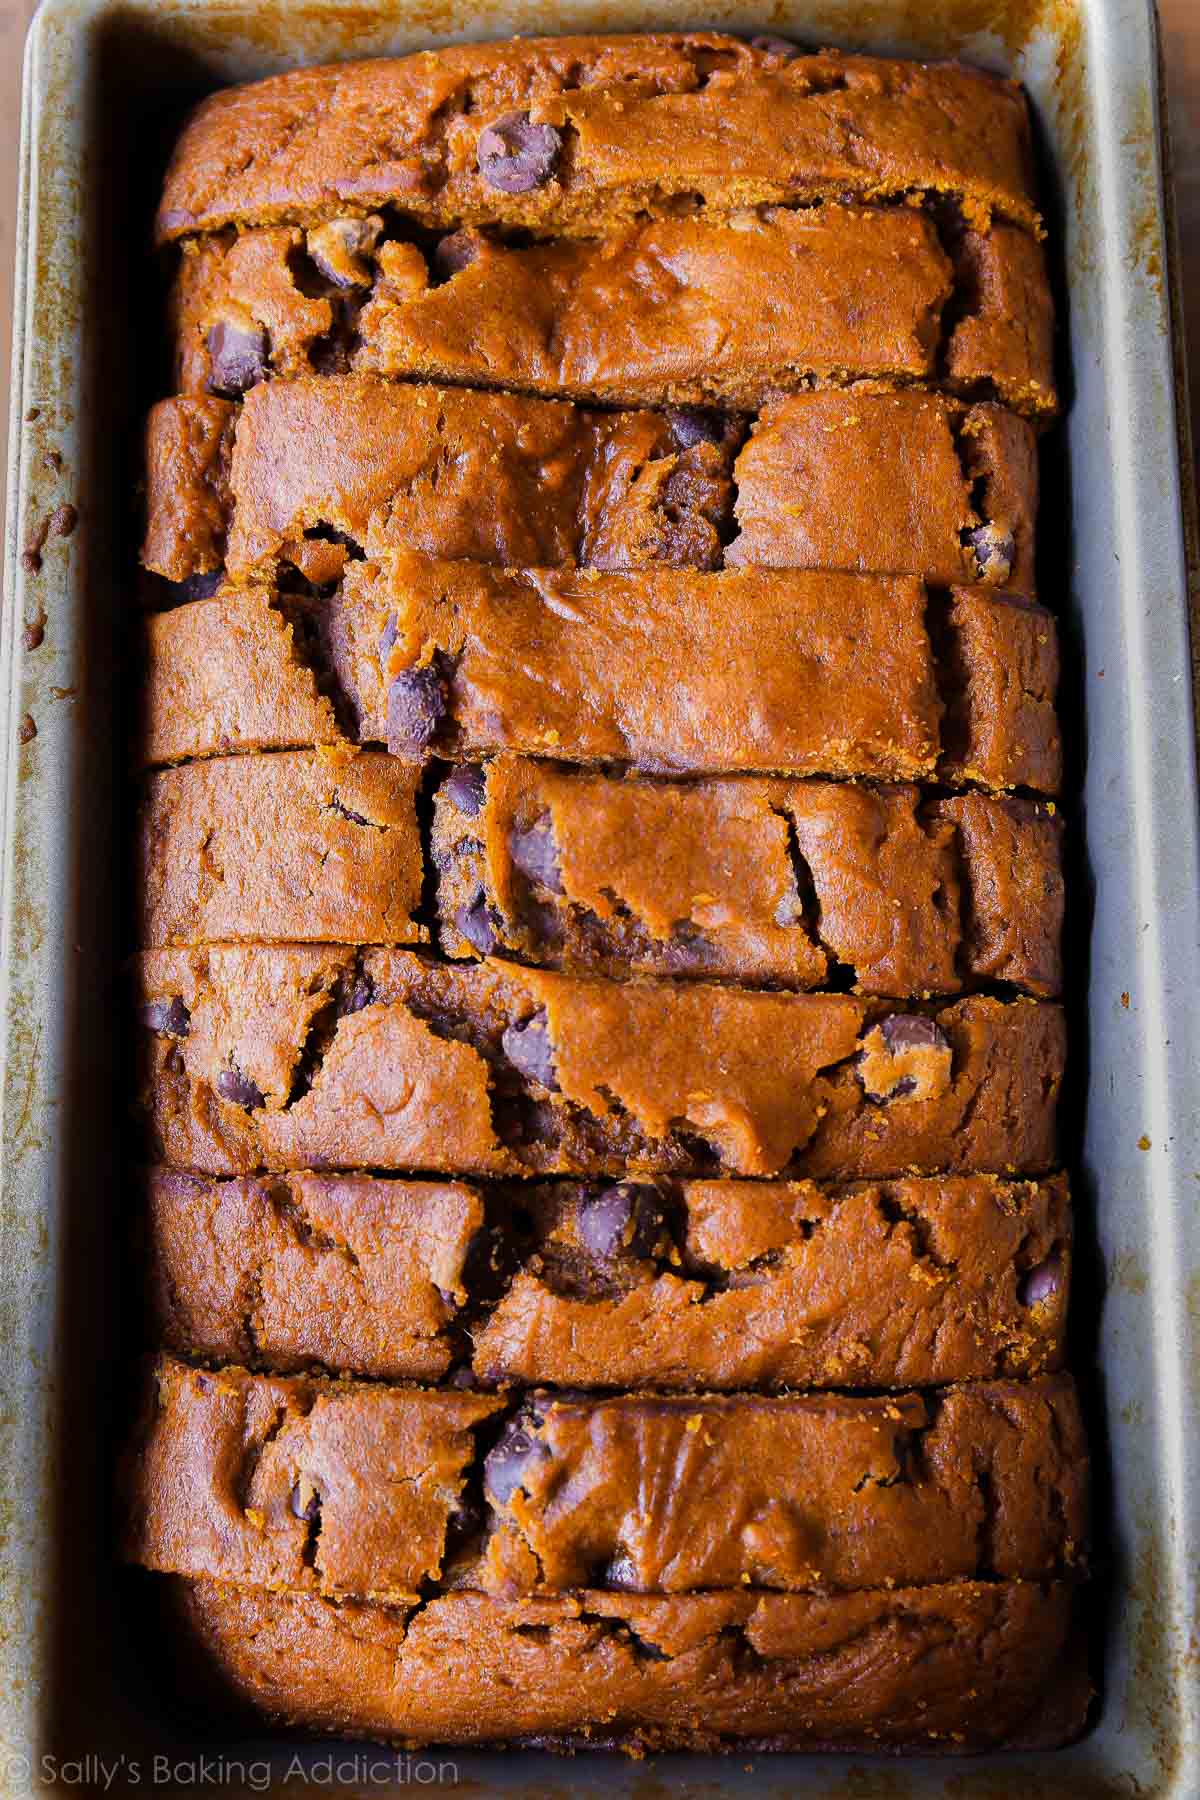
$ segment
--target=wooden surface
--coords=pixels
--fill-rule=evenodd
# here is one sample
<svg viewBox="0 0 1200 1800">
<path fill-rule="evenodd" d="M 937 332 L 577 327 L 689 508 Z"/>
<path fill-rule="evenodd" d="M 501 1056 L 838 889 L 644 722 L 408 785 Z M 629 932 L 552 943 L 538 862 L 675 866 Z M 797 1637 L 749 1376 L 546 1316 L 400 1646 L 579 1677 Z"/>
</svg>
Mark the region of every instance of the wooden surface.
<svg viewBox="0 0 1200 1800">
<path fill-rule="evenodd" d="M 1200 0 L 1159 0 L 1167 74 L 1183 267 L 1182 283 L 1191 347 L 1191 384 L 1193 435 L 1200 446 Z M 20 109 L 21 45 L 37 0 L 0 0 L 0 320 L 10 321 L 14 219 L 16 200 L 16 163 Z M 6 337 L 0 351 L 0 473 L 2 477 L 7 443 L 8 391 L 8 343 Z"/>
</svg>

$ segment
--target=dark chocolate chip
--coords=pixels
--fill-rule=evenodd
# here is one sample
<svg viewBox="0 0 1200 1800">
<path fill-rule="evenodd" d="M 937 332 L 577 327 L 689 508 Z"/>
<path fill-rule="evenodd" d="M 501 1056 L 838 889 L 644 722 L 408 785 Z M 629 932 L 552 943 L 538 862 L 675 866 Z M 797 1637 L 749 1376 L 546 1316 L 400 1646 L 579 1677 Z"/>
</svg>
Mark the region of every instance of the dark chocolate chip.
<svg viewBox="0 0 1200 1800">
<path fill-rule="evenodd" d="M 469 817 L 476 818 L 482 809 L 486 793 L 486 775 L 483 768 L 474 764 L 464 764 L 457 768 L 443 785 L 442 792 L 450 803 Z"/>
<path fill-rule="evenodd" d="M 438 242 L 431 256 L 435 271 L 442 280 L 447 280 L 467 267 L 477 259 L 479 252 L 478 240 L 472 232 L 463 230 L 447 235 Z"/>
<path fill-rule="evenodd" d="M 391 681 L 388 696 L 387 740 L 388 751 L 398 755 L 425 750 L 434 738 L 447 710 L 446 681 L 434 665 L 405 669 Z"/>
<path fill-rule="evenodd" d="M 579 1216 L 579 1235 L 586 1248 L 598 1258 L 609 1259 L 624 1253 L 637 1257 L 646 1256 L 661 1228 L 662 1218 L 657 1191 L 652 1187 L 631 1183 L 621 1183 L 609 1187 L 584 1201 Z"/>
<path fill-rule="evenodd" d="M 217 1077 L 215 1085 L 219 1096 L 251 1111 L 260 1108 L 265 1104 L 265 1097 L 255 1083 L 236 1069 L 222 1071 Z"/>
<path fill-rule="evenodd" d="M 532 881 L 555 893 L 564 892 L 549 813 L 543 815 L 529 829 L 514 830 L 510 836 L 509 848 L 514 865 Z"/>
<path fill-rule="evenodd" d="M 556 1078 L 545 1014 L 543 1010 L 535 1014 L 523 1025 L 513 1025 L 507 1028 L 502 1035 L 501 1043 L 504 1054 L 523 1075 L 539 1083 L 549 1091 L 558 1091 L 559 1085 Z"/>
<path fill-rule="evenodd" d="M 1017 1297 L 1019 1304 L 1025 1307 L 1031 1307 L 1047 1300 L 1057 1294 L 1063 1274 L 1060 1258 L 1056 1253 L 1052 1255 L 1027 1273 L 1019 1284 Z"/>
<path fill-rule="evenodd" d="M 517 194 L 531 191 L 545 184 L 552 174 L 562 147 L 562 135 L 554 126 L 533 123 L 527 113 L 512 113 L 495 121 L 481 132 L 478 142 L 477 155 L 479 171 L 488 184 L 504 193 Z"/>
<path fill-rule="evenodd" d="M 756 35 L 750 39 L 751 47 L 766 54 L 782 56 L 790 60 L 800 54 L 799 48 L 794 42 L 775 34 L 766 33 Z"/>
<path fill-rule="evenodd" d="M 603 1572 L 603 1585 L 608 1588 L 623 1591 L 635 1590 L 638 1584 L 636 1565 L 627 1552 L 622 1551 L 612 1558 Z"/>
<path fill-rule="evenodd" d="M 481 887 L 468 904 L 455 910 L 454 920 L 456 927 L 472 946 L 482 954 L 487 955 L 494 949 L 498 940 L 492 917 L 486 902 L 484 891 Z"/>
<path fill-rule="evenodd" d="M 724 436 L 724 421 L 720 413 L 709 409 L 693 407 L 667 409 L 666 416 L 676 444 L 680 450 L 686 450 L 700 443 L 720 444 Z"/>
<path fill-rule="evenodd" d="M 194 574 L 188 577 L 182 582 L 170 585 L 176 588 L 182 601 L 192 601 L 212 597 L 226 581 L 224 568 L 213 571 Z"/>
<path fill-rule="evenodd" d="M 239 395 L 266 376 L 268 366 L 268 341 L 266 332 L 260 328 L 248 329 L 226 320 L 219 320 L 208 330 L 206 343 L 210 359 L 209 389 L 228 395 Z"/>
<path fill-rule="evenodd" d="M 370 976 L 361 975 L 356 978 L 343 998 L 339 1000 L 337 1011 L 339 1016 L 348 1016 L 361 1010 L 370 1004 L 375 999 L 375 988 Z"/>
<path fill-rule="evenodd" d="M 190 1012 L 180 997 L 174 997 L 169 1000 L 161 1000 L 149 1003 L 142 1011 L 142 1021 L 145 1026 L 158 1033 L 176 1038 L 186 1037 L 189 1033 L 190 1023 Z"/>
<path fill-rule="evenodd" d="M 949 1039 L 936 1021 L 924 1015 L 914 1014 L 891 1014 L 880 1021 L 880 1033 L 888 1049 L 893 1052 L 920 1048 L 949 1049 Z"/>
<path fill-rule="evenodd" d="M 365 259 L 373 251 L 380 233 L 381 220 L 343 217 L 332 219 L 306 233 L 306 248 L 309 257 L 321 274 L 337 287 L 344 289 L 371 283 L 371 271 Z"/>
<path fill-rule="evenodd" d="M 291 1489 L 290 1504 L 291 1510 L 296 1517 L 310 1523 L 314 1522 L 320 1516 L 321 1504 L 320 1495 L 313 1490 L 306 1504 L 302 1504 L 302 1486 L 298 1483 Z"/>
<path fill-rule="evenodd" d="M 394 614 L 390 614 L 379 637 L 379 647 L 380 661 L 382 670 L 386 674 L 388 658 L 398 635 L 396 618 Z"/>
<path fill-rule="evenodd" d="M 546 1445 L 531 1433 L 524 1421 L 514 1420 L 506 1428 L 501 1437 L 485 1458 L 485 1485 L 489 1496 L 497 1505 L 506 1505 L 515 1491 L 523 1486 L 526 1473 L 537 1461 L 549 1459 L 550 1452 Z"/>
<path fill-rule="evenodd" d="M 965 531 L 964 540 L 974 555 L 981 581 L 997 584 L 1005 582 L 1010 574 L 1015 553 L 1015 541 L 1011 532 L 1001 530 L 990 523 Z"/>
</svg>

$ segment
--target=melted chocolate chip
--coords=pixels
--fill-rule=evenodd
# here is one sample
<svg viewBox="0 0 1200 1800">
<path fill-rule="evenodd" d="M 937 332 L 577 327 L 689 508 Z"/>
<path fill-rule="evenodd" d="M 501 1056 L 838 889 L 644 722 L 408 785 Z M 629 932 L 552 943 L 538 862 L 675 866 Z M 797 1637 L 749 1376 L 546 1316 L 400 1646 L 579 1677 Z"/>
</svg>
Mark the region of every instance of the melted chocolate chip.
<svg viewBox="0 0 1200 1800">
<path fill-rule="evenodd" d="M 404 670 L 391 681 L 388 696 L 387 746 L 390 753 L 399 755 L 427 749 L 447 711 L 447 693 L 445 680 L 435 666 L 428 665 Z"/>
<path fill-rule="evenodd" d="M 322 275 L 340 289 L 370 284 L 371 270 L 364 259 L 373 250 L 380 233 L 381 221 L 373 217 L 369 219 L 344 217 L 332 219 L 306 233 L 306 252 Z"/>
<path fill-rule="evenodd" d="M 236 1069 L 222 1071 L 217 1077 L 215 1085 L 217 1093 L 224 1099 L 250 1110 L 260 1109 L 266 1102 L 262 1092 L 252 1080 Z"/>
<path fill-rule="evenodd" d="M 964 541 L 974 554 L 980 581 L 1000 585 L 1009 578 L 1015 553 L 1015 542 L 1011 532 L 1003 531 L 988 523 L 965 532 Z"/>
<path fill-rule="evenodd" d="M 225 572 L 222 568 L 214 571 L 194 574 L 179 583 L 171 584 L 178 592 L 180 599 L 185 602 L 212 597 L 225 582 Z"/>
<path fill-rule="evenodd" d="M 441 791 L 449 802 L 468 817 L 477 817 L 482 809 L 486 793 L 486 775 L 483 768 L 474 764 L 465 764 L 457 768 L 444 784 Z"/>
<path fill-rule="evenodd" d="M 374 983 L 368 975 L 358 975 L 343 998 L 339 998 L 337 1009 L 338 1016 L 348 1016 L 361 1010 L 373 1002 L 375 995 Z"/>
<path fill-rule="evenodd" d="M 388 658 L 398 635 L 396 618 L 394 614 L 389 614 L 379 638 L 379 650 L 380 660 L 382 671 L 386 674 Z"/>
<path fill-rule="evenodd" d="M 564 890 L 549 813 L 543 814 L 531 828 L 512 831 L 509 841 L 510 855 L 515 866 L 532 881 L 553 892 L 561 894 Z"/>
<path fill-rule="evenodd" d="M 308 1500 L 304 1502 L 301 1484 L 297 1483 L 292 1488 L 290 1498 L 290 1509 L 296 1517 L 311 1524 L 320 1516 L 321 1504 L 320 1496 L 316 1491 L 312 1491 Z"/>
<path fill-rule="evenodd" d="M 880 1022 L 880 1033 L 889 1050 L 895 1052 L 908 1049 L 927 1048 L 945 1049 L 949 1047 L 948 1039 L 936 1021 L 924 1015 L 893 1014 L 886 1017 Z"/>
<path fill-rule="evenodd" d="M 1026 1274 L 1019 1284 L 1017 1297 L 1019 1304 L 1025 1307 L 1031 1307 L 1047 1301 L 1057 1294 L 1063 1273 L 1061 1261 L 1057 1254 L 1053 1254 Z"/>
<path fill-rule="evenodd" d="M 675 443 L 680 450 L 686 450 L 700 443 L 721 444 L 724 436 L 724 421 L 720 413 L 710 409 L 689 407 L 667 409 L 666 415 Z"/>
<path fill-rule="evenodd" d="M 515 1491 L 523 1486 L 526 1473 L 539 1461 L 550 1459 L 550 1451 L 541 1440 L 533 1436 L 524 1422 L 515 1419 L 506 1428 L 502 1436 L 485 1458 L 485 1484 L 488 1495 L 497 1505 L 506 1505 Z"/>
<path fill-rule="evenodd" d="M 539 1083 L 549 1091 L 558 1091 L 559 1086 L 555 1074 L 551 1047 L 546 1022 L 546 1014 L 544 1010 L 533 1015 L 524 1025 L 514 1025 L 507 1028 L 502 1035 L 501 1044 L 505 1056 L 526 1077 Z"/>
<path fill-rule="evenodd" d="M 174 997 L 169 1000 L 161 1000 L 149 1003 L 142 1011 L 142 1022 L 147 1028 L 163 1035 L 179 1038 L 189 1036 L 190 1022 L 190 1012 L 180 997 Z"/>
<path fill-rule="evenodd" d="M 432 260 L 435 272 L 443 280 L 447 280 L 467 267 L 477 259 L 479 252 L 479 243 L 477 237 L 469 231 L 463 230 L 445 236 L 437 244 L 432 254 Z"/>
<path fill-rule="evenodd" d="M 489 185 L 505 193 L 517 194 L 531 191 L 542 186 L 550 179 L 562 147 L 562 134 L 553 126 L 533 123 L 527 113 L 513 113 L 495 121 L 481 132 L 478 142 L 477 157 L 480 174 Z"/>
<path fill-rule="evenodd" d="M 238 396 L 262 379 L 268 371 L 268 341 L 266 332 L 260 328 L 249 329 L 226 320 L 219 320 L 208 331 L 206 341 L 210 362 L 209 389 L 230 396 Z"/>
<path fill-rule="evenodd" d="M 484 891 L 481 887 L 468 904 L 456 910 L 455 921 L 456 927 L 472 946 L 482 954 L 487 955 L 494 949 L 498 940 L 492 917 L 486 902 Z"/>
<path fill-rule="evenodd" d="M 875 1104 L 887 1104 L 916 1095 L 926 1099 L 939 1090 L 939 1083 L 947 1079 L 952 1052 L 949 1039 L 935 1020 L 920 1014 L 891 1014 L 882 1019 L 868 1035 L 858 1059 L 858 1076 L 867 1099 Z M 904 1068 L 904 1059 L 917 1052 L 917 1061 Z M 876 1047 L 871 1046 L 872 1037 L 879 1039 Z M 921 1057 L 922 1052 L 932 1053 L 929 1057 Z"/>
<path fill-rule="evenodd" d="M 662 1217 L 657 1191 L 652 1187 L 631 1183 L 620 1183 L 607 1188 L 583 1201 L 578 1225 L 580 1240 L 593 1255 L 606 1260 L 624 1253 L 636 1257 L 647 1256 L 662 1225 Z"/>
<path fill-rule="evenodd" d="M 799 48 L 794 42 L 775 34 L 766 33 L 753 36 L 750 40 L 751 47 L 768 55 L 782 56 L 789 61 L 799 55 Z"/>
</svg>

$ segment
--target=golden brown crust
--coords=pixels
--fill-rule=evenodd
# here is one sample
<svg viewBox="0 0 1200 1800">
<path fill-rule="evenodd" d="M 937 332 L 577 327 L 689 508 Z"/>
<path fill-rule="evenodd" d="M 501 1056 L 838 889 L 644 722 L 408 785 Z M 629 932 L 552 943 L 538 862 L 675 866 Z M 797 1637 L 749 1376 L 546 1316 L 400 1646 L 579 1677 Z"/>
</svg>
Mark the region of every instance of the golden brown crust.
<svg viewBox="0 0 1200 1800">
<path fill-rule="evenodd" d="M 606 239 L 562 239 L 514 246 L 470 230 L 421 248 L 377 215 L 325 224 L 306 234 L 293 226 L 198 238 L 184 247 L 171 300 L 177 386 L 180 393 L 241 392 L 268 376 L 355 371 L 630 405 L 716 403 L 753 410 L 780 392 L 815 386 L 924 384 L 1000 399 L 1034 415 L 1053 411 L 1052 316 L 1041 245 L 1014 226 L 958 235 L 948 256 L 929 212 L 838 205 L 810 210 L 746 212 L 721 222 L 702 216 L 641 221 Z M 229 332 L 249 355 L 230 358 Z"/>
<path fill-rule="evenodd" d="M 310 220 L 387 205 L 423 222 L 443 226 L 491 222 L 592 235 L 643 214 L 674 210 L 683 198 L 714 213 L 754 205 L 852 195 L 867 199 L 925 189 L 957 196 L 983 222 L 994 211 L 1036 228 L 1027 112 L 1017 85 L 953 63 L 923 65 L 868 57 L 780 54 L 713 33 L 543 39 L 452 47 L 399 59 L 302 69 L 212 95 L 197 109 L 176 146 L 158 216 L 160 239 L 223 226 Z M 482 133 L 517 112 L 550 129 L 537 184 L 507 194 L 484 178 L 478 161 Z"/>
<path fill-rule="evenodd" d="M 429 1584 L 478 1587 L 500 1595 L 565 1593 L 585 1585 L 648 1594 L 730 1589 L 864 1590 L 901 1582 L 914 1587 L 962 1579 L 1049 1578 L 1082 1568 L 1087 1541 L 1087 1457 L 1074 1387 L 1067 1375 L 957 1388 L 935 1396 L 561 1396 L 535 1391 L 516 1408 L 495 1396 L 256 1375 L 235 1367 L 212 1374 L 160 1356 L 147 1371 L 146 1418 L 126 1457 L 126 1557 L 155 1570 L 247 1585 L 403 1603 Z M 451 1527 L 470 1490 L 482 1498 L 458 1549 Z M 490 1419 L 503 1427 L 485 1455 L 471 1433 Z"/>
<path fill-rule="evenodd" d="M 1059 985 L 1062 893 L 1059 825 L 1043 806 L 971 794 L 944 805 L 924 800 L 920 789 L 740 779 L 669 783 L 576 771 L 526 758 L 505 756 L 451 772 L 436 791 L 431 851 L 438 878 L 439 947 L 453 957 L 498 952 L 540 965 L 618 976 L 630 973 L 719 978 L 799 988 L 820 987 L 835 973 L 862 992 L 903 997 L 952 993 L 983 980 L 1003 980 L 1047 996 Z"/>
<path fill-rule="evenodd" d="M 468 1365 L 482 1381 L 593 1388 L 713 1389 L 898 1387 L 1044 1372 L 1060 1366 L 1072 1261 L 1070 1205 L 1065 1177 L 1023 1183 L 986 1176 L 910 1178 L 884 1184 L 694 1181 L 625 1187 L 615 1201 L 606 1188 L 565 1183 L 507 1186 L 311 1174 L 219 1182 L 158 1168 L 147 1177 L 148 1302 L 157 1338 L 178 1354 L 290 1372 L 313 1367 L 393 1379 L 433 1380 Z"/>
<path fill-rule="evenodd" d="M 247 1703 L 289 1724 L 416 1745 L 524 1741 L 615 1745 L 634 1750 L 762 1748 L 964 1752 L 1002 1746 L 1044 1748 L 1068 1741 L 1083 1729 L 1090 1694 L 1069 1584 L 975 1583 L 825 1596 L 741 1593 L 639 1597 L 585 1591 L 573 1597 L 507 1601 L 469 1592 L 442 1596 L 415 1612 L 250 1591 L 204 1582 L 171 1584 L 173 1638 L 219 1686 L 223 1703 Z M 447 1669 L 470 1669 L 471 1681 L 447 1681 Z"/>
<path fill-rule="evenodd" d="M 504 1404 L 487 1395 L 264 1376 L 241 1369 L 197 1370 L 168 1356 L 158 1356 L 146 1369 L 141 1419 L 121 1472 L 127 1508 L 123 1552 L 129 1560 L 164 1572 L 213 1575 L 253 1586 L 329 1594 L 358 1593 L 393 1603 L 416 1599 L 424 1583 L 442 1574 L 447 1541 L 477 1451 L 472 1432 Z"/>
<path fill-rule="evenodd" d="M 993 405 L 969 406 L 917 392 L 883 396 L 812 393 L 782 399 L 762 411 L 735 463 L 735 513 L 739 532 L 726 549 L 725 564 L 916 573 L 934 585 L 977 582 L 1031 597 L 1035 591 L 1034 541 L 1037 506 L 1036 439 L 1027 423 Z"/>
<path fill-rule="evenodd" d="M 254 1364 L 288 1374 L 319 1365 L 331 1372 L 434 1381 L 447 1374 L 455 1355 L 454 1321 L 470 1299 L 464 1271 L 468 1252 L 484 1221 L 483 1205 L 476 1191 L 461 1183 L 308 1175 L 215 1182 L 161 1167 L 147 1176 L 146 1229 L 148 1311 L 156 1340 L 182 1357 Z M 1045 1322 L 1045 1305 L 1031 1312 L 1030 1321 Z"/>
<path fill-rule="evenodd" d="M 139 941 L 143 946 L 279 939 L 357 943 L 417 943 L 429 936 L 414 916 L 421 899 L 424 865 L 415 804 L 422 771 L 382 753 L 331 747 L 319 751 L 218 759 L 149 776 L 143 794 L 135 849 Z"/>
<path fill-rule="evenodd" d="M 1063 1060 L 1062 1015 L 1054 1005 L 969 999 L 939 1008 L 928 1018 L 845 995 L 800 995 L 664 982 L 610 983 L 491 962 L 470 966 L 429 963 L 411 953 L 282 945 L 151 951 L 136 959 L 144 1028 L 141 1101 L 156 1158 L 212 1174 L 327 1167 L 435 1169 L 449 1172 L 621 1174 L 630 1170 L 707 1174 L 895 1175 L 910 1170 L 1041 1172 L 1054 1161 L 1054 1113 Z"/>
</svg>

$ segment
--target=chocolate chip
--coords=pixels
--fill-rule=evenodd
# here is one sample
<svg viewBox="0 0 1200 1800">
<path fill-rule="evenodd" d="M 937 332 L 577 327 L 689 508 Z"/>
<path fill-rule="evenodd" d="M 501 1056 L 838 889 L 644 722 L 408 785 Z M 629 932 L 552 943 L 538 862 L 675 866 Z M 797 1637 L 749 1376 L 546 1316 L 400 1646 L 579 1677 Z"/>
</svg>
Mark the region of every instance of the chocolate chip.
<svg viewBox="0 0 1200 1800">
<path fill-rule="evenodd" d="M 217 1093 L 223 1098 L 249 1110 L 261 1108 L 265 1103 L 264 1095 L 254 1082 L 237 1069 L 222 1071 L 217 1077 L 215 1085 Z"/>
<path fill-rule="evenodd" d="M 1057 1294 L 1062 1278 L 1063 1271 L 1060 1257 L 1055 1253 L 1027 1273 L 1019 1284 L 1017 1296 L 1019 1304 L 1025 1307 L 1032 1307 L 1050 1299 Z"/>
<path fill-rule="evenodd" d="M 623 1550 L 610 1560 L 603 1573 L 603 1586 L 620 1591 L 636 1590 L 638 1583 L 637 1569 L 631 1556 Z"/>
<path fill-rule="evenodd" d="M 944 1091 L 949 1083 L 952 1053 L 949 1039 L 936 1021 L 920 1014 L 891 1014 L 879 1021 L 865 1036 L 857 1061 L 857 1075 L 867 1099 L 875 1104 L 888 1104 L 910 1098 L 929 1099 Z"/>
<path fill-rule="evenodd" d="M 754 36 L 750 40 L 751 47 L 767 55 L 781 56 L 789 61 L 800 54 L 799 47 L 793 42 L 779 35 L 767 33 Z"/>
<path fill-rule="evenodd" d="M 249 329 L 226 320 L 219 320 L 208 331 L 206 341 L 211 366 L 208 385 L 211 390 L 228 395 L 239 395 L 266 376 L 268 366 L 268 341 L 266 332 L 260 328 Z"/>
<path fill-rule="evenodd" d="M 449 802 L 468 817 L 477 817 L 482 809 L 486 794 L 486 775 L 483 768 L 474 764 L 464 764 L 457 768 L 444 784 L 441 790 Z"/>
<path fill-rule="evenodd" d="M 523 1075 L 539 1083 L 549 1091 L 558 1091 L 559 1085 L 556 1078 L 545 1013 L 543 1009 L 536 1013 L 523 1025 L 514 1025 L 507 1028 L 502 1035 L 501 1044 L 505 1056 Z"/>
<path fill-rule="evenodd" d="M 435 271 L 442 280 L 447 280 L 467 267 L 477 259 L 479 252 L 479 240 L 473 232 L 463 230 L 445 236 L 438 243 L 431 254 Z"/>
<path fill-rule="evenodd" d="M 381 668 L 386 675 L 388 659 L 398 634 L 396 616 L 389 614 L 379 638 L 379 651 Z"/>
<path fill-rule="evenodd" d="M 510 855 L 515 866 L 532 881 L 555 893 L 564 892 L 550 817 L 548 813 L 543 815 L 528 829 L 512 831 L 509 841 Z"/>
<path fill-rule="evenodd" d="M 948 1039 L 936 1021 L 925 1015 L 891 1014 L 880 1021 L 879 1029 L 887 1048 L 893 1052 L 910 1049 L 929 1048 L 949 1048 Z"/>
<path fill-rule="evenodd" d="M 339 1000 L 337 1011 L 339 1016 L 350 1016 L 371 1004 L 375 997 L 374 983 L 369 976 L 361 975 L 356 977 L 345 996 Z"/>
<path fill-rule="evenodd" d="M 631 1183 L 620 1183 L 607 1188 L 585 1200 L 580 1211 L 578 1229 L 583 1244 L 594 1256 L 609 1259 L 624 1253 L 638 1258 L 648 1254 L 661 1228 L 662 1218 L 657 1191 L 652 1187 Z"/>
<path fill-rule="evenodd" d="M 298 1483 L 292 1487 L 290 1498 L 290 1509 L 296 1517 L 310 1523 L 319 1518 L 321 1507 L 320 1495 L 313 1489 L 306 1503 L 303 1499 L 302 1484 Z"/>
<path fill-rule="evenodd" d="M 174 997 L 169 1000 L 158 1000 L 147 1005 L 142 1011 L 142 1022 L 147 1028 L 161 1034 L 179 1038 L 189 1036 L 190 1022 L 190 1012 L 180 997 Z"/>
<path fill-rule="evenodd" d="M 524 1422 L 515 1419 L 506 1428 L 501 1437 L 485 1458 L 485 1484 L 488 1495 L 497 1505 L 506 1505 L 515 1491 L 524 1486 L 525 1476 L 537 1462 L 550 1459 L 550 1451 L 543 1442 L 532 1434 Z"/>
<path fill-rule="evenodd" d="M 1015 541 L 1011 532 L 1001 530 L 989 523 L 964 532 L 964 541 L 974 554 L 978 578 L 985 583 L 1001 585 L 1009 578 L 1015 553 Z"/>
<path fill-rule="evenodd" d="M 372 271 L 364 259 L 373 251 L 382 227 L 382 220 L 374 217 L 363 219 L 345 217 L 333 219 L 306 232 L 307 253 L 322 275 L 339 288 L 370 285 Z"/>
<path fill-rule="evenodd" d="M 223 569 L 194 574 L 182 581 L 169 583 L 173 599 L 181 604 L 212 597 L 224 583 L 225 573 Z"/>
<path fill-rule="evenodd" d="M 434 738 L 447 709 L 446 681 L 434 665 L 405 669 L 391 681 L 388 695 L 387 746 L 390 753 L 398 755 L 425 750 Z"/>
<path fill-rule="evenodd" d="M 527 113 L 512 113 L 495 121 L 481 132 L 478 142 L 477 155 L 479 171 L 488 184 L 505 193 L 516 194 L 531 191 L 545 184 L 552 174 L 562 146 L 562 135 L 554 126 L 533 123 Z"/>
<path fill-rule="evenodd" d="M 689 407 L 668 409 L 665 414 L 677 447 L 682 451 L 701 443 L 720 444 L 724 436 L 724 421 L 720 413 L 709 409 Z"/>
<path fill-rule="evenodd" d="M 484 890 L 479 888 L 470 902 L 456 910 L 454 922 L 461 934 L 482 954 L 487 955 L 494 949 L 498 940 L 490 910 L 487 905 Z"/>
</svg>

